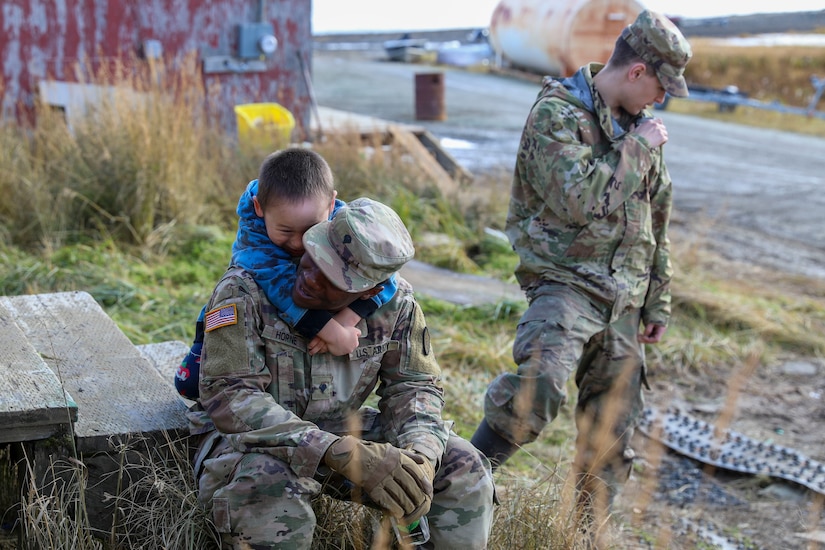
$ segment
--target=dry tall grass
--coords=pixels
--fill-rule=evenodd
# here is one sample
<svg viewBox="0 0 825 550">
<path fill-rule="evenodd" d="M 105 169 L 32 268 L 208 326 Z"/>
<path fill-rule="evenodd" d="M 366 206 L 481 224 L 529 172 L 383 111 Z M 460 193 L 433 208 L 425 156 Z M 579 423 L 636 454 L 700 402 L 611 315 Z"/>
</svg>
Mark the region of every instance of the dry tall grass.
<svg viewBox="0 0 825 550">
<path fill-rule="evenodd" d="M 734 85 L 750 97 L 762 101 L 778 100 L 787 105 L 807 108 L 814 93 L 811 76 L 825 77 L 825 48 L 813 46 L 734 46 L 722 40 L 696 37 L 690 40 L 694 55 L 684 73 L 689 83 L 717 88 Z"/>
<path fill-rule="evenodd" d="M 108 474 L 120 478 L 121 491 L 108 497 L 115 510 L 114 519 L 109 530 L 93 526 L 88 517 L 85 503 L 90 474 L 84 462 L 71 458 L 53 460 L 45 476 L 37 480 L 29 468 L 20 506 L 20 549 L 31 550 L 218 550 L 221 542 L 207 511 L 199 506 L 185 440 L 168 439 L 165 444 L 155 447 L 143 440 L 137 439 L 118 446 L 116 456 L 121 457 L 121 467 Z M 551 471 L 534 480 L 522 477 L 503 478 L 497 487 L 503 504 L 496 508 L 490 543 L 490 549 L 576 550 L 588 548 L 589 533 L 578 525 L 572 512 L 570 486 L 558 471 Z M 312 548 L 318 550 L 412 550 L 396 542 L 386 517 L 374 509 L 320 495 L 313 504 L 318 520 Z M 26 468 L 25 460 L 19 466 Z"/>
<path fill-rule="evenodd" d="M 5 123 L 0 129 L 0 191 L 6 199 L 0 203 L 0 214 L 13 242 L 19 244 L 56 246 L 92 235 L 108 235 L 117 241 L 143 243 L 158 229 L 171 224 L 198 224 L 210 216 L 231 217 L 227 197 L 236 197 L 248 166 L 208 115 L 209 94 L 202 84 L 195 58 L 173 70 L 157 65 L 136 74 L 117 64 L 99 70 L 87 84 L 100 92 L 97 103 L 86 105 L 86 113 L 66 119 L 66 114 L 45 104 L 37 105 L 37 125 L 27 128 Z"/>
</svg>

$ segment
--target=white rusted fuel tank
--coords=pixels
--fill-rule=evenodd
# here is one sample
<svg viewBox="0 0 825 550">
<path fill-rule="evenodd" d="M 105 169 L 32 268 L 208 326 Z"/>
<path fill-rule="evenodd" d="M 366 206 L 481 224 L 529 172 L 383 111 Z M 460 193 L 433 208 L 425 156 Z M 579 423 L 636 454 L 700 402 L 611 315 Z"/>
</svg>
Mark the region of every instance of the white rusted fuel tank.
<svg viewBox="0 0 825 550">
<path fill-rule="evenodd" d="M 606 62 L 611 52 L 614 44 L 622 29 L 633 22 L 644 6 L 635 0 L 501 0 L 495 9 L 491 19 L 489 39 L 495 53 L 512 66 L 543 74 L 558 76 L 570 76 L 581 66 L 589 62 Z"/>
</svg>

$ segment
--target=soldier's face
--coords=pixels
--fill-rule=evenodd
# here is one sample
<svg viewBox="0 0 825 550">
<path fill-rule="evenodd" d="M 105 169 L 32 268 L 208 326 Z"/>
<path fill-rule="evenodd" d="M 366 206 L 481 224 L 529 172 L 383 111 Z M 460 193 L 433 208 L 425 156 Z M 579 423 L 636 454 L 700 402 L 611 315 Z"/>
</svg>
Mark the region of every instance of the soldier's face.
<svg viewBox="0 0 825 550">
<path fill-rule="evenodd" d="M 332 284 L 308 254 L 304 254 L 301 259 L 297 268 L 296 279 L 292 294 L 292 298 L 295 304 L 306 309 L 321 309 L 336 312 L 348 306 L 366 293 L 352 293 L 343 291 Z"/>
<path fill-rule="evenodd" d="M 644 109 L 652 107 L 656 103 L 663 103 L 666 92 L 658 78 L 655 74 L 645 73 L 641 77 L 636 83 L 636 88 L 629 105 L 625 106 L 626 110 L 633 115 L 637 115 Z"/>
</svg>

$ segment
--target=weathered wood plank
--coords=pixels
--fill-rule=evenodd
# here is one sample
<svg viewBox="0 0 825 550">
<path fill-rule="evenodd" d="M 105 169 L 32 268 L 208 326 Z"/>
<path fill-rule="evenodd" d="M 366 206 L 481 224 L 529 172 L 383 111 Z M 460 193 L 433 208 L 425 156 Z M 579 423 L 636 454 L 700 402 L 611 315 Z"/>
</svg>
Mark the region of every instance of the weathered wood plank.
<svg viewBox="0 0 825 550">
<path fill-rule="evenodd" d="M 87 292 L 66 292 L 0 298 L 0 303 L 8 309 L 28 341 L 62 381 L 63 387 L 76 401 L 79 411 L 74 430 L 78 451 L 106 451 L 109 437 L 138 433 L 149 434 L 186 429 L 185 406 L 173 388 L 138 350 Z"/>
<path fill-rule="evenodd" d="M 180 341 L 168 341 L 160 343 L 141 345 L 137 346 L 138 351 L 147 359 L 168 383 L 174 387 L 174 380 L 175 374 L 183 359 L 189 351 L 190 346 Z M 180 396 L 180 398 L 188 407 L 194 404 L 194 401 Z"/>
<path fill-rule="evenodd" d="M 420 168 L 426 176 L 434 182 L 445 195 L 452 195 L 458 188 L 458 184 L 438 161 L 413 133 L 401 127 L 392 125 L 388 129 L 393 138 L 393 145 L 401 147 L 405 151 L 415 160 L 416 166 Z"/>
<path fill-rule="evenodd" d="M 473 175 L 456 161 L 454 157 L 445 149 L 441 145 L 440 141 L 428 131 L 424 130 L 413 130 L 411 131 L 448 174 L 455 180 L 460 183 L 471 183 L 473 180 Z"/>
<path fill-rule="evenodd" d="M 8 309 L 0 303 L 0 443 L 21 442 L 47 438 L 70 426 L 77 418 L 77 405 L 62 391 L 60 381 L 27 339 Z"/>
</svg>

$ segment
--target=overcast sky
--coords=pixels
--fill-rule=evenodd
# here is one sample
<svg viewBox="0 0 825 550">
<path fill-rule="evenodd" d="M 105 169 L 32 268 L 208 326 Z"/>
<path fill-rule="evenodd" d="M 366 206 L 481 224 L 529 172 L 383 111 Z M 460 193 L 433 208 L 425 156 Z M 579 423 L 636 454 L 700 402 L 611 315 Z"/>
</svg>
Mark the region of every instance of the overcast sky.
<svg viewBox="0 0 825 550">
<path fill-rule="evenodd" d="M 312 0 L 313 10 L 313 33 L 324 33 L 364 31 L 420 30 L 456 28 L 487 27 L 499 0 Z M 824 0 L 640 0 L 643 6 L 669 15 L 694 18 L 763 13 L 802 11 L 817 11 L 825 9 Z"/>
</svg>

